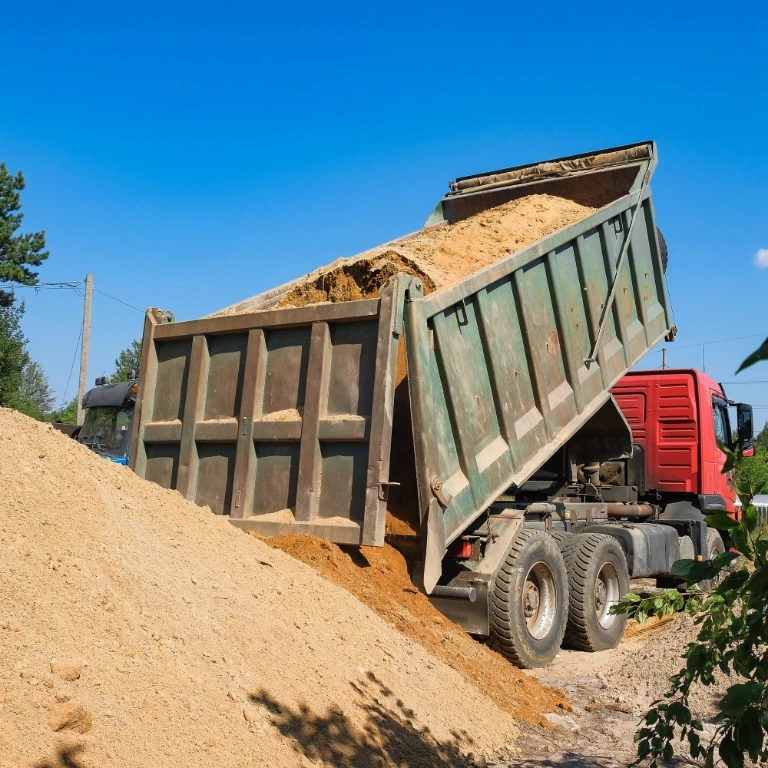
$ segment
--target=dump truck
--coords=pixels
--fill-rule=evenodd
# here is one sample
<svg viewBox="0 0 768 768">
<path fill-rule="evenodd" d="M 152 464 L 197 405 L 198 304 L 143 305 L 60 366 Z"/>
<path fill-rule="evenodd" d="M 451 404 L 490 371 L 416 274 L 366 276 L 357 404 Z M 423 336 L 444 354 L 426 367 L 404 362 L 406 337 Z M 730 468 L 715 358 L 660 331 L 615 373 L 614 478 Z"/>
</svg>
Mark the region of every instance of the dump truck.
<svg viewBox="0 0 768 768">
<path fill-rule="evenodd" d="M 95 386 L 86 393 L 83 399 L 85 414 L 84 422 L 73 437 L 104 458 L 116 463 L 127 465 L 129 459 L 135 403 L 138 389 L 138 379 L 134 378 L 121 382 L 111 382 L 107 376 L 96 379 Z"/>
<path fill-rule="evenodd" d="M 80 425 L 55 421 L 50 423 L 55 429 L 80 442 L 104 458 L 119 464 L 127 465 L 130 452 L 134 409 L 138 387 L 138 380 L 136 372 L 132 371 L 129 380 L 122 382 L 112 382 L 108 376 L 97 377 L 94 388 L 87 391 L 83 398 L 83 407 L 85 411 L 84 423 Z"/>
<path fill-rule="evenodd" d="M 553 195 L 589 206 L 596 212 L 500 259 L 451 286 L 427 294 L 423 279 L 406 271 L 392 275 L 375 298 L 277 309 L 297 280 L 200 319 L 168 323 L 159 309 L 146 312 L 131 464 L 136 473 L 224 516 L 236 527 L 266 536 L 282 533 L 310 534 L 344 545 L 381 546 L 398 521 L 419 535 L 419 554 L 411 558 L 413 583 L 448 617 L 522 667 L 546 665 L 565 639 L 573 647 L 594 651 L 617 645 L 625 620 L 609 612 L 634 577 L 666 577 L 678 558 L 711 556 L 711 541 L 697 494 L 668 495 L 642 481 L 648 446 L 633 447 L 632 429 L 611 390 L 656 343 L 675 334 L 665 280 L 666 252 L 657 227 L 649 182 L 657 162 L 657 146 L 651 141 L 455 179 L 424 226 L 450 227 L 484 211 L 533 194 Z M 628 391 L 616 391 L 629 410 Z"/>
</svg>

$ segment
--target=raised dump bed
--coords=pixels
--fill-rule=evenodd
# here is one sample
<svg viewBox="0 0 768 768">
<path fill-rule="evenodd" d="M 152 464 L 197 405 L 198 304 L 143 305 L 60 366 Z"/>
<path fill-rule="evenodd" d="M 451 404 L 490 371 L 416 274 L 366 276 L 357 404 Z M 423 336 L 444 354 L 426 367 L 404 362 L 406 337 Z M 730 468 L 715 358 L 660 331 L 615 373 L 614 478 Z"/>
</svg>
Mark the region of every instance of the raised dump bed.
<svg viewBox="0 0 768 768">
<path fill-rule="evenodd" d="M 446 548 L 510 488 L 522 485 L 610 400 L 609 388 L 673 328 L 665 285 L 663 261 L 648 182 L 656 163 L 655 144 L 648 142 L 455 180 L 427 222 L 429 229 L 332 266 L 201 319 L 164 325 L 156 309 L 147 313 L 131 466 L 137 473 L 227 516 L 236 526 L 263 534 L 308 532 L 339 543 L 381 545 L 384 541 L 390 492 L 390 513 L 412 528 L 420 524 L 425 556 L 424 586 L 430 593 L 439 579 Z M 445 262 L 419 261 L 410 245 L 438 240 L 447 247 L 471 218 L 534 195 L 554 196 L 587 209 L 587 216 L 509 253 L 466 253 L 466 261 L 484 266 L 457 282 L 445 278 Z M 325 288 L 343 273 L 369 298 L 343 302 Z M 354 266 L 363 259 L 382 272 L 378 286 L 370 281 L 370 270 L 356 283 Z M 304 295 L 322 303 L 295 306 Z M 394 422 L 396 447 L 390 458 Z"/>
</svg>

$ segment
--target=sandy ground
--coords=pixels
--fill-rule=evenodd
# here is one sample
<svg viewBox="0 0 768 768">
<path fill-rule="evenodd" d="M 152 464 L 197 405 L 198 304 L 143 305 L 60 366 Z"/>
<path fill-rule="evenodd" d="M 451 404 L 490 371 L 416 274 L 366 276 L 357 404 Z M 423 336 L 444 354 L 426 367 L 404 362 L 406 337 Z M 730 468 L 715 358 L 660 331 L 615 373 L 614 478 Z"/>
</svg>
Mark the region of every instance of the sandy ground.
<svg viewBox="0 0 768 768">
<path fill-rule="evenodd" d="M 327 541 L 304 535 L 282 535 L 263 540 L 269 545 L 282 550 L 311 566 L 330 581 L 347 590 L 402 633 L 458 672 L 504 710 L 511 713 L 517 720 L 530 724 L 540 723 L 543 712 L 555 712 L 559 706 L 569 706 L 559 690 L 542 687 L 536 679 L 513 667 L 499 654 L 473 639 L 459 627 L 446 619 L 412 584 L 404 555 L 388 543 L 383 547 L 340 547 Z"/>
<path fill-rule="evenodd" d="M 511 746 L 518 754 L 511 763 L 502 753 L 487 752 L 482 757 L 492 766 L 516 768 L 563 765 L 571 768 L 592 767 L 617 768 L 629 765 L 635 758 L 634 735 L 641 717 L 667 689 L 669 678 L 681 669 L 684 649 L 695 640 L 698 629 L 687 615 L 650 619 L 642 625 L 630 621 L 619 648 L 593 654 L 563 649 L 548 668 L 524 672 L 530 681 L 543 682 L 549 692 L 565 692 L 565 698 L 551 698 L 546 707 L 551 713 L 539 715 L 543 701 L 511 675 L 505 660 L 470 638 L 439 614 L 422 594 L 410 589 L 403 556 L 392 548 L 362 548 L 355 553 L 312 537 L 282 536 L 267 541 L 313 567 L 331 581 L 347 589 L 405 634 L 471 678 L 475 669 L 478 686 L 504 709 L 511 709 L 521 722 L 521 736 Z M 705 724 L 705 734 L 714 732 L 715 701 L 723 695 L 727 682 L 708 688 L 699 688 L 696 698 L 696 714 Z M 647 580 L 634 584 L 634 589 L 645 592 L 652 589 Z M 681 757 L 687 755 L 681 744 Z"/>
<path fill-rule="evenodd" d="M 479 672 L 473 681 L 466 665 L 416 640 L 307 565 L 232 527 L 228 521 L 103 459 L 52 428 L 0 408 L 0 767 L 105 768 L 112 766 L 416 766 L 465 765 L 467 754 L 512 754 L 523 709 L 530 722 L 563 699 L 511 667 L 504 667 L 510 692 L 506 699 L 482 687 L 487 679 Z M 454 648 L 476 648 L 462 635 Z"/>
<path fill-rule="evenodd" d="M 527 673 L 544 683 L 563 689 L 572 705 L 572 712 L 563 712 L 551 719 L 553 727 L 527 727 L 516 745 L 520 755 L 513 761 L 490 761 L 489 765 L 505 768 L 526 768 L 558 766 L 569 768 L 625 768 L 636 758 L 634 735 L 640 720 L 654 700 L 662 696 L 668 688 L 668 679 L 683 666 L 681 657 L 688 643 L 694 642 L 698 630 L 689 617 L 680 615 L 661 622 L 652 618 L 644 627 L 629 627 L 624 640 L 617 649 L 592 654 L 563 650 L 548 668 Z M 715 704 L 724 693 L 728 681 L 722 681 L 711 688 L 700 688 L 695 695 L 695 713 L 705 724 L 705 734 L 711 735 L 716 727 L 710 723 L 716 712 Z M 682 743 L 677 757 L 684 761 L 688 756 Z"/>
<path fill-rule="evenodd" d="M 563 651 L 549 668 L 522 674 L 435 613 L 430 604 L 409 585 L 402 555 L 392 548 L 351 552 L 317 540 L 275 539 L 270 546 L 233 528 L 223 519 L 104 460 L 54 430 L 9 410 L 0 411 L 0 768 L 107 768 L 111 766 L 432 766 L 560 764 L 613 766 L 629 764 L 634 754 L 632 736 L 642 711 L 663 691 L 695 629 L 685 617 L 631 637 L 615 650 L 592 655 Z M 711 718 L 713 697 L 702 694 L 700 715 Z"/>
</svg>

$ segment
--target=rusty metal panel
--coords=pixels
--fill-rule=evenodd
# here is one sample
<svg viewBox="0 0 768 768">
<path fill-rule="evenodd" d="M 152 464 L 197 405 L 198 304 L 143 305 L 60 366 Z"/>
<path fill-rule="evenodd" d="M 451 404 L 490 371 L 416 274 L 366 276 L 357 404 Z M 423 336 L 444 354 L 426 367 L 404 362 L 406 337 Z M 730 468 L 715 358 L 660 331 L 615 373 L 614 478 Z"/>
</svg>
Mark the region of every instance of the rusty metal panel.
<svg viewBox="0 0 768 768">
<path fill-rule="evenodd" d="M 425 297 L 414 279 L 407 288 L 406 342 L 422 525 L 425 534 L 425 581 L 428 592 L 437 580 L 447 545 L 509 488 L 522 484 L 597 412 L 610 396 L 609 388 L 673 328 L 648 181 L 650 161 L 638 169 L 639 183 L 626 195 L 587 218 L 476 273 L 459 284 Z M 635 216 L 627 251 L 623 248 Z"/>
<path fill-rule="evenodd" d="M 164 325 L 157 323 L 157 310 L 147 312 L 132 465 L 138 474 L 168 488 L 175 488 L 187 498 L 229 518 L 234 525 L 266 535 L 288 532 L 310 533 L 341 543 L 383 545 L 397 347 L 402 323 L 402 290 L 398 279 L 391 280 L 377 300 L 259 312 Z"/>
</svg>

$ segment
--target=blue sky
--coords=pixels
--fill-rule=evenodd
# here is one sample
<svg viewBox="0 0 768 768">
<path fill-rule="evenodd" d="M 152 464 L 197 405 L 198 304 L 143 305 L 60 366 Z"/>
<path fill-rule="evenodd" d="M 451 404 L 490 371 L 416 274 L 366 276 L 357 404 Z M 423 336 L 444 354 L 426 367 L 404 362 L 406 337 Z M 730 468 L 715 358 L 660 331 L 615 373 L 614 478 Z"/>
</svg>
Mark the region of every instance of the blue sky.
<svg viewBox="0 0 768 768">
<path fill-rule="evenodd" d="M 200 316 L 290 279 L 331 260 L 417 229 L 455 176 L 652 138 L 659 143 L 660 163 L 652 183 L 658 220 L 670 247 L 669 288 L 680 333 L 667 358 L 675 366 L 702 366 L 701 342 L 751 335 L 757 337 L 706 347 L 706 372 L 729 382 L 739 362 L 768 332 L 765 311 L 768 270 L 753 265 L 758 250 L 768 248 L 767 49 L 768 12 L 763 4 L 740 5 L 738 11 L 698 3 L 590 4 L 385 4 L 254 4 L 68 5 L 41 2 L 4 10 L 5 98 L 0 114 L 0 160 L 28 178 L 23 198 L 26 230 L 46 229 L 51 256 L 40 272 L 41 281 L 75 280 L 92 271 L 97 288 L 137 307 L 160 306 L 182 319 Z M 32 355 L 42 363 L 60 397 L 67 381 L 81 320 L 82 299 L 72 291 L 19 291 L 28 304 L 24 325 Z M 141 313 L 96 293 L 89 379 L 110 371 L 117 353 L 142 332 Z M 768 406 L 768 384 L 729 386 L 729 395 Z M 741 380 L 768 380 L 767 364 L 741 375 Z M 652 352 L 644 365 L 659 366 L 660 352 Z"/>
</svg>

